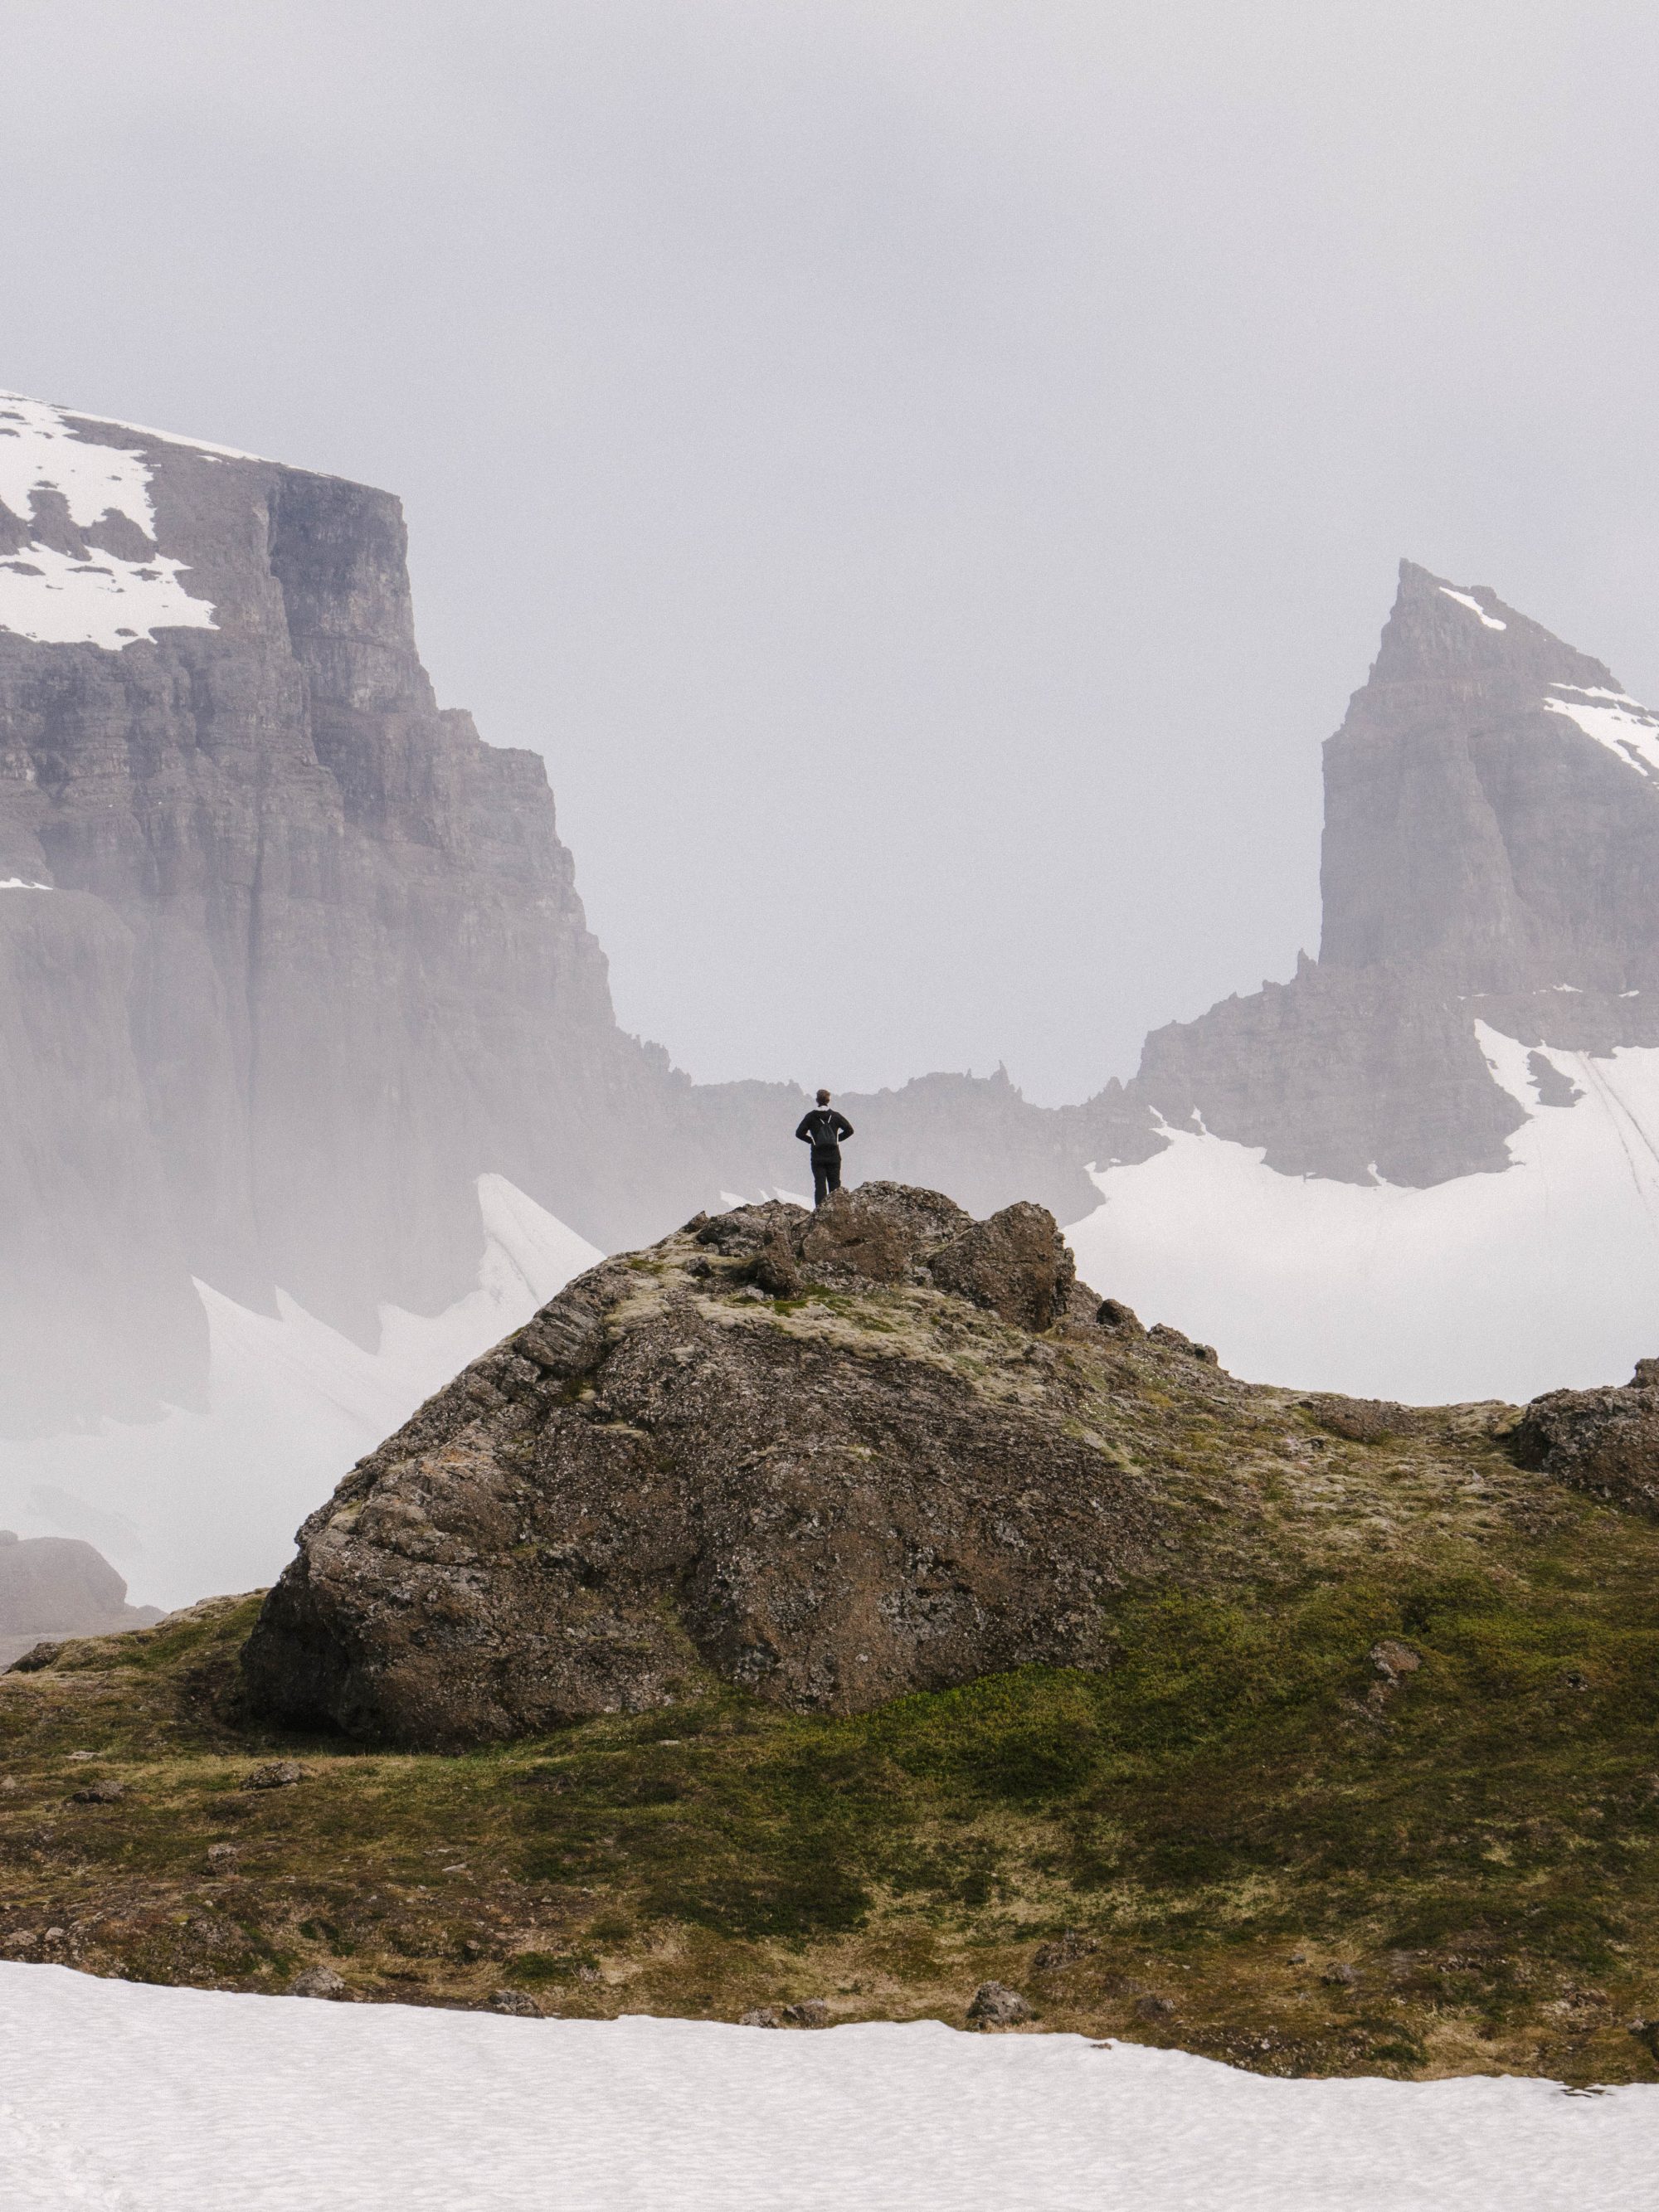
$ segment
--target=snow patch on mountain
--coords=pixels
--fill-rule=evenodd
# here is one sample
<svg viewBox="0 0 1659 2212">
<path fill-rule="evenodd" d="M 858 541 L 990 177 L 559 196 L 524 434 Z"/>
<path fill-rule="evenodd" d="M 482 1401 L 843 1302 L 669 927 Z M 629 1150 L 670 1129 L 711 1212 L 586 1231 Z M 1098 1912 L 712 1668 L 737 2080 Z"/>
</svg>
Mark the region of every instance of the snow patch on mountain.
<svg viewBox="0 0 1659 2212">
<path fill-rule="evenodd" d="M 13 393 L 0 393 L 0 500 L 21 520 L 28 520 L 37 491 L 57 491 L 64 498 L 71 522 L 87 528 L 111 513 L 123 516 L 149 537 L 154 537 L 154 515 L 149 491 L 149 471 L 137 453 L 86 441 L 61 409 Z"/>
<path fill-rule="evenodd" d="M 1247 1379 L 1420 1402 L 1526 1399 L 1548 1389 L 1625 1380 L 1638 1358 L 1659 1352 L 1659 1048 L 1624 1048 L 1604 1058 L 1547 1048 L 1535 1057 L 1580 1094 L 1569 1105 L 1542 1103 L 1566 1092 L 1529 1067 L 1530 1048 L 1478 1024 L 1475 1030 L 1495 1077 L 1529 1117 L 1509 1142 L 1510 1167 L 1420 1188 L 1287 1176 L 1266 1167 L 1262 1150 L 1175 1127 L 1167 1149 L 1145 1163 L 1092 1170 L 1103 1203 L 1067 1231 L 1084 1276 L 1097 1289 L 1218 1346 L 1224 1364 Z"/>
<path fill-rule="evenodd" d="M 1475 614 L 1483 626 L 1498 632 L 1507 629 L 1507 623 L 1490 614 L 1474 595 L 1443 584 L 1438 587 L 1443 594 Z"/>
<path fill-rule="evenodd" d="M 283 2212 L 325 2202 L 339 2211 L 544 2212 L 714 2212 L 781 2203 L 803 2212 L 951 2212 L 982 2203 L 1049 2212 L 1541 2212 L 1650 2204 L 1659 2089 L 1636 2084 L 1577 2096 L 1547 2081 L 1492 2075 L 1425 2081 L 1271 2079 L 1182 2052 L 1070 2034 L 976 2036 L 933 2022 L 853 2024 L 806 2035 L 665 2018 L 536 2021 L 389 2003 L 356 2006 L 101 1980 L 56 1966 L 0 1963 L 0 2156 L 9 2212 L 57 2212 L 83 2204 L 171 2212 L 234 2202 L 241 2212 Z"/>
<path fill-rule="evenodd" d="M 484 1243 L 476 1287 L 442 1313 L 428 1318 L 384 1305 L 378 1351 L 367 1352 L 279 1292 L 276 1316 L 256 1314 L 198 1282 L 210 1332 L 210 1407 L 204 1413 L 174 1408 L 155 1424 L 103 1423 L 94 1432 L 0 1442 L 0 1522 L 25 1534 L 78 1534 L 96 1544 L 135 1586 L 137 1600 L 170 1606 L 270 1582 L 289 1558 L 294 1531 L 356 1461 L 400 1426 L 422 1402 L 603 1255 L 501 1176 L 486 1174 L 477 1186 Z"/>
<path fill-rule="evenodd" d="M 1547 709 L 1570 718 L 1581 730 L 1625 763 L 1651 776 L 1659 776 L 1659 716 L 1634 699 L 1599 687 L 1583 689 L 1555 684 L 1543 702 Z"/>
<path fill-rule="evenodd" d="M 64 410 L 14 394 L 0 392 L 0 503 L 36 535 L 0 557 L 0 626 L 33 641 L 51 644 L 88 643 L 118 651 L 162 628 L 216 628 L 213 604 L 191 596 L 179 580 L 189 564 L 154 552 L 122 556 L 100 549 L 70 550 L 43 540 L 40 495 L 58 495 L 70 525 L 85 532 L 113 517 L 155 544 L 155 516 L 149 493 L 150 472 L 139 453 L 87 440 Z"/>
</svg>

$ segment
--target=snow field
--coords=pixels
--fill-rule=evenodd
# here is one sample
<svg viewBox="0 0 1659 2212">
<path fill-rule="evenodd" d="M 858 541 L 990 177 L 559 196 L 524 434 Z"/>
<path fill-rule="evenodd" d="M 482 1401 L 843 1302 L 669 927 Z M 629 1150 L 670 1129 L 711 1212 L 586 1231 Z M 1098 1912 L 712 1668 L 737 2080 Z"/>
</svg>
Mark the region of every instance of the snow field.
<svg viewBox="0 0 1659 2212">
<path fill-rule="evenodd" d="M 37 542 L 0 556 L 0 626 L 38 643 L 88 643 L 118 651 L 163 627 L 216 628 L 213 605 L 191 596 L 179 580 L 188 564 L 158 555 L 134 560 L 101 551 L 80 556 Z M 0 392 L 0 501 L 24 523 L 32 523 L 37 492 L 60 493 L 71 521 L 85 530 L 108 514 L 119 515 L 154 540 L 155 516 L 149 494 L 150 473 L 141 454 L 126 448 L 102 445 L 82 436 L 63 409 Z"/>
<path fill-rule="evenodd" d="M 1599 687 L 1581 690 L 1557 684 L 1550 688 L 1559 696 L 1545 697 L 1544 707 L 1572 720 L 1577 727 L 1625 763 L 1648 775 L 1659 775 L 1659 718 L 1638 701 Z"/>
<path fill-rule="evenodd" d="M 1504 631 L 1508 627 L 1504 621 L 1490 614 L 1474 596 L 1443 583 L 1439 587 L 1443 594 L 1475 614 L 1484 627 L 1498 631 Z"/>
<path fill-rule="evenodd" d="M 1283 1176 L 1265 1166 L 1262 1152 L 1193 1130 L 1170 1130 L 1170 1147 L 1148 1162 L 1095 1171 L 1102 1206 L 1066 1232 L 1091 1285 L 1217 1347 L 1224 1367 L 1253 1381 L 1431 1404 L 1497 1397 L 1519 1402 L 1549 1389 L 1626 1381 L 1638 1358 L 1659 1352 L 1659 1048 L 1626 1048 L 1601 1059 L 1552 1048 L 1542 1055 L 1583 1094 L 1569 1108 L 1540 1106 L 1528 1073 L 1528 1048 L 1477 1024 L 1477 1036 L 1497 1078 L 1530 1116 L 1509 1143 L 1511 1167 L 1421 1189 Z"/>
<path fill-rule="evenodd" d="M 105 1982 L 58 1967 L 0 1964 L 0 2161 L 8 2212 L 743 2212 L 782 2203 L 805 2212 L 954 2212 L 989 2204 L 1029 2212 L 1632 2212 L 1659 2202 L 1659 2088 L 1576 2096 L 1543 2081 L 1480 2077 L 1425 2084 L 1266 2080 L 1190 2056 L 1064 2035 L 972 2036 L 930 2022 L 782 2033 L 638 2016 L 611 2022 L 533 2021 L 394 2006 L 356 2006 Z"/>
<path fill-rule="evenodd" d="M 0 1439 L 0 1523 L 24 1535 L 77 1534 L 97 1545 L 128 1579 L 133 1602 L 175 1606 L 269 1583 L 292 1556 L 294 1532 L 357 1459 L 400 1427 L 419 1405 L 603 1255 L 501 1176 L 486 1174 L 478 1183 L 483 1251 L 476 1288 L 433 1318 L 383 1306 L 380 1349 L 368 1352 L 278 1291 L 276 1316 L 254 1313 L 198 1282 L 210 1328 L 210 1408 L 204 1413 L 175 1409 L 155 1424 L 104 1423 L 96 1431 L 33 1439 Z"/>
</svg>

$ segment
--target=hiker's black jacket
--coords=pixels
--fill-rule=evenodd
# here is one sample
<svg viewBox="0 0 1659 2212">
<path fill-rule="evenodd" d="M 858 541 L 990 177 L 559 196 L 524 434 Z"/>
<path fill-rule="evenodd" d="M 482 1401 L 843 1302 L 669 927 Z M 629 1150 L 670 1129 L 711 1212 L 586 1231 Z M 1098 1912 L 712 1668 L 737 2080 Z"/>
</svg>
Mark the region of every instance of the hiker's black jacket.
<svg viewBox="0 0 1659 2212">
<path fill-rule="evenodd" d="M 840 1141 L 854 1134 L 853 1126 L 836 1109 L 817 1107 L 807 1113 L 795 1132 L 797 1139 L 810 1143 L 813 1157 L 838 1152 Z"/>
</svg>

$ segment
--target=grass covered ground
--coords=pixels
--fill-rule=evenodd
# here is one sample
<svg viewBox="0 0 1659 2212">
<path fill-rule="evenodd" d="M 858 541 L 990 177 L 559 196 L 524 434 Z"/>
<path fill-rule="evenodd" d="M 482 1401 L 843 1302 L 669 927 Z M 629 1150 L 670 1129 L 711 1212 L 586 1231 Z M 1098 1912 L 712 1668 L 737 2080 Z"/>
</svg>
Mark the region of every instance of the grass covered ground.
<svg viewBox="0 0 1659 2212">
<path fill-rule="evenodd" d="M 0 1953 L 141 1979 L 274 1990 L 322 1965 L 362 1999 L 483 2005 L 512 1990 L 565 2016 L 643 2011 L 733 2020 L 748 2008 L 822 1997 L 836 2019 L 937 2017 L 959 2025 L 975 1984 L 996 1978 L 1024 1993 L 1041 2027 L 1123 2034 L 1278 2073 L 1539 2071 L 1577 2083 L 1659 2079 L 1659 1528 L 1593 1504 L 1508 1462 L 1499 1409 L 1468 1408 L 1365 1443 L 1291 1394 L 1250 1393 L 1249 1416 L 1183 1414 L 1176 1455 L 1192 1512 L 1214 1531 L 1198 1570 L 1118 1604 L 1115 1663 L 1103 1675 L 1030 1668 L 842 1720 L 798 1717 L 719 1685 L 669 1712 L 610 1717 L 475 1756 L 408 1756 L 272 1734 L 240 1717 L 235 1660 L 258 1600 L 218 1600 L 151 1632 L 63 1646 L 51 1665 L 0 1679 Z M 1155 1376 L 1125 1402 L 1125 1451 L 1158 1413 Z M 275 1760 L 297 1762 L 298 1782 L 246 1786 Z M 1388 1671 L 1369 1655 L 1388 1638 L 1407 1654 Z"/>
</svg>

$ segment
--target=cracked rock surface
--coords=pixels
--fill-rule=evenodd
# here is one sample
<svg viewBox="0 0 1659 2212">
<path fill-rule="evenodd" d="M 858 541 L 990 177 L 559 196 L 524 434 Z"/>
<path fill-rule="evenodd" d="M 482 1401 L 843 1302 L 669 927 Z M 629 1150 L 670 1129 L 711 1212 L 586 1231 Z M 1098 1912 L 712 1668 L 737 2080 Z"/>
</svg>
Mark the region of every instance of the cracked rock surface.
<svg viewBox="0 0 1659 2212">
<path fill-rule="evenodd" d="M 527 1325 L 469 1368 L 350 1474 L 301 1532 L 298 1555 L 268 1598 L 243 1662 L 254 1703 L 270 1715 L 415 1746 L 501 1740 L 574 1717 L 672 1704 L 709 1671 L 793 1709 L 846 1713 L 1031 1662 L 1099 1668 L 1109 1662 L 1109 1600 L 1127 1581 L 1157 1571 L 1174 1540 L 1156 1484 L 1087 1425 L 1114 1345 L 1049 1214 L 1026 1203 L 977 1224 L 939 1194 L 880 1182 L 841 1195 L 817 1216 L 780 1201 L 695 1221 L 646 1252 L 610 1259 L 569 1285 Z M 1238 1389 L 1170 1353 L 1173 1389 Z"/>
</svg>

